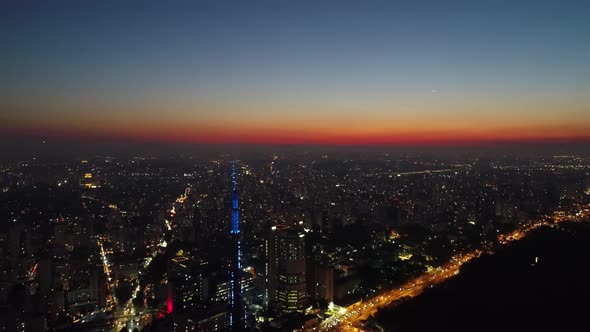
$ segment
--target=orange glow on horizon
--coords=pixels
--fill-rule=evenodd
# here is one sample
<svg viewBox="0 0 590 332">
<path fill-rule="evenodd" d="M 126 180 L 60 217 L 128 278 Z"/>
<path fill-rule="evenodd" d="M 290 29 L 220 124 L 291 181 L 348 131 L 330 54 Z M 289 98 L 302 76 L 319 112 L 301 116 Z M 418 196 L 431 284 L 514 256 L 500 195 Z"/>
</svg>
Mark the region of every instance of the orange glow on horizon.
<svg viewBox="0 0 590 332">
<path fill-rule="evenodd" d="M 590 142 L 590 136 L 581 128 L 565 128 L 565 130 L 550 130 L 546 128 L 528 128 L 473 130 L 461 128 L 454 130 L 430 130 L 423 128 L 414 130 L 400 129 L 382 130 L 370 128 L 359 128 L 348 130 L 323 130 L 319 128 L 286 128 L 282 127 L 272 128 L 265 127 L 255 128 L 221 128 L 193 127 L 188 126 L 175 128 L 164 126 L 159 128 L 141 127 L 131 128 L 76 128 L 72 127 L 52 128 L 32 127 L 8 128 L 3 132 L 13 136 L 36 137 L 83 138 L 134 142 L 157 143 L 234 144 L 299 144 L 322 145 L 377 145 L 410 146 L 433 145 L 431 146 L 482 144 L 521 142 Z"/>
<path fill-rule="evenodd" d="M 249 102 L 236 97 L 214 103 L 180 99 L 172 100 L 156 96 L 143 100 L 99 100 L 95 102 L 84 100 L 53 101 L 46 104 L 26 103 L 22 104 L 0 103 L 0 109 L 9 110 L 1 115 L 0 127 L 3 133 L 19 136 L 88 138 L 140 142 L 235 144 L 306 144 L 329 145 L 458 145 L 512 142 L 579 141 L 590 140 L 590 116 L 583 100 L 554 100 L 526 101 L 507 99 L 465 98 L 465 100 L 443 100 L 417 99 L 413 101 L 383 102 L 379 100 L 355 100 L 354 96 L 341 100 L 320 101 L 304 98 L 292 102 L 276 100 Z"/>
</svg>

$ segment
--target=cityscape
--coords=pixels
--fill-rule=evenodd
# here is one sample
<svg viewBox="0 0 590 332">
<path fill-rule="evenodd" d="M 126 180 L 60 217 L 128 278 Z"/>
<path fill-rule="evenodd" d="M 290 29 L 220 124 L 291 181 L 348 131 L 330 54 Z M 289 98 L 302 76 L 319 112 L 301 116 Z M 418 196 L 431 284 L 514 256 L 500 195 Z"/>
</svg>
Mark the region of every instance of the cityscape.
<svg viewBox="0 0 590 332">
<path fill-rule="evenodd" d="M 586 267 L 590 257 L 590 6 L 584 2 L 390 1 L 141 1 L 10 1 L 0 4 L 0 77 L 0 332 L 288 332 L 355 332 L 575 330 L 585 322 L 585 303 L 590 295 Z"/>
<path fill-rule="evenodd" d="M 374 330 L 378 325 L 373 316 L 381 308 L 407 300 L 459 273 L 462 265 L 482 255 L 489 255 L 541 227 L 559 227 L 563 223 L 590 222 L 590 157 L 558 156 L 536 159 L 504 158 L 497 160 L 476 157 L 446 160 L 434 157 L 377 155 L 365 160 L 309 153 L 287 154 L 245 160 L 219 159 L 134 157 L 130 158 L 100 157 L 84 160 L 8 163 L 3 165 L 2 216 L 10 221 L 3 239 L 3 299 L 11 305 L 4 318 L 15 317 L 12 330 L 22 324 L 23 330 L 138 331 L 222 331 L 226 330 L 297 331 Z"/>
</svg>

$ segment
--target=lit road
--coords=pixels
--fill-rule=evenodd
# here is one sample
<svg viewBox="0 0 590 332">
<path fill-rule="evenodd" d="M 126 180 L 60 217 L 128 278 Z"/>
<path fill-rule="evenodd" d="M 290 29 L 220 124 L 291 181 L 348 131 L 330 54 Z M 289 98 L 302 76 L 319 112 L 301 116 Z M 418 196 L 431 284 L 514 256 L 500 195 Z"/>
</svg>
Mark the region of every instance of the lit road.
<svg viewBox="0 0 590 332">
<path fill-rule="evenodd" d="M 117 300 L 114 292 L 116 287 L 117 281 L 112 279 L 111 274 L 110 264 L 108 257 L 109 250 L 105 248 L 105 238 L 101 238 L 96 242 L 100 249 L 101 260 L 103 264 L 103 270 L 107 280 L 107 288 L 109 292 L 107 303 L 107 308 L 93 312 L 79 319 L 82 323 L 92 321 L 94 317 L 101 317 L 100 313 L 106 313 L 113 319 L 112 330 L 118 332 L 124 327 L 128 328 L 130 330 L 136 327 L 140 329 L 144 325 L 149 322 L 149 315 L 142 312 L 137 312 L 133 304 L 133 302 L 139 290 L 139 285 L 133 290 L 131 298 L 123 305 L 117 305 Z"/>
<path fill-rule="evenodd" d="M 309 330 L 312 331 L 363 331 L 362 321 L 367 319 L 373 315 L 380 309 L 389 306 L 393 302 L 406 297 L 414 297 L 420 294 L 428 287 L 433 287 L 449 278 L 459 274 L 460 268 L 463 264 L 482 254 L 482 250 L 475 250 L 473 252 L 453 257 L 451 261 L 438 268 L 412 280 L 400 287 L 386 292 L 364 301 L 356 303 L 346 308 L 343 308 L 338 312 L 321 322 L 319 326 Z M 587 221 L 590 213 L 586 207 L 574 215 L 560 215 L 557 213 L 553 216 L 547 217 L 543 220 L 533 221 L 508 234 L 502 234 L 498 236 L 498 241 L 499 245 L 505 245 L 523 238 L 531 232 L 542 227 L 558 227 L 558 224 L 564 221 Z M 489 253 L 493 253 L 493 248 L 485 251 Z"/>
<path fill-rule="evenodd" d="M 400 287 L 381 294 L 371 299 L 356 303 L 344 309 L 322 322 L 319 327 L 312 329 L 322 331 L 340 331 L 353 330 L 359 326 L 361 321 L 366 319 L 376 313 L 378 309 L 385 307 L 397 300 L 407 297 L 413 297 L 423 292 L 425 288 L 433 286 L 459 273 L 459 269 L 461 265 L 480 255 L 480 250 L 469 254 L 456 256 L 448 263 L 436 269 L 410 281 Z"/>
<path fill-rule="evenodd" d="M 146 310 L 137 311 L 133 303 L 139 291 L 142 291 L 139 284 L 134 288 L 130 300 L 123 305 L 116 306 L 113 314 L 114 318 L 113 327 L 112 331 L 117 332 L 123 328 L 127 328 L 130 331 L 136 328 L 140 329 L 145 325 L 151 321 L 151 312 Z M 171 231 L 174 226 L 174 217 L 179 209 L 184 205 L 189 203 L 188 199 L 191 192 L 191 188 L 187 187 L 184 192 L 172 203 L 170 208 L 168 218 L 164 219 L 164 225 L 167 231 Z M 140 274 L 145 272 L 145 270 L 151 262 L 152 258 L 156 256 L 160 248 L 164 248 L 168 245 L 165 240 L 165 231 L 159 240 L 159 244 L 151 248 L 153 251 L 147 255 L 142 265 L 140 265 Z"/>
<path fill-rule="evenodd" d="M 115 303 L 114 288 L 111 284 L 112 279 L 111 275 L 110 264 L 108 259 L 107 250 L 105 250 L 103 243 L 105 238 L 100 236 L 96 243 L 100 250 L 100 259 L 102 263 L 103 271 L 106 278 L 106 285 L 108 293 L 107 300 L 107 304 L 106 308 L 99 309 L 89 313 L 74 320 L 73 323 L 87 323 L 99 320 L 107 320 L 107 317 L 111 317 Z"/>
</svg>

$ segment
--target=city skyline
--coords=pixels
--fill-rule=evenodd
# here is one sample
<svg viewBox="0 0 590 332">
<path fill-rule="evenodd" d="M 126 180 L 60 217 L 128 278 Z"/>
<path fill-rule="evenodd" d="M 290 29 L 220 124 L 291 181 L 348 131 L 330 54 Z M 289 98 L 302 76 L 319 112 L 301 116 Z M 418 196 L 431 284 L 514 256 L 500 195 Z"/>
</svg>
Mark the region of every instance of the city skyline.
<svg viewBox="0 0 590 332">
<path fill-rule="evenodd" d="M 590 2 L 546 0 L 495 1 L 491 0 L 318 0 L 34 1 L 0 0 L 0 318 L 1 332 L 355 332 L 576 330 L 585 324 L 586 309 L 578 304 L 590 294 L 585 266 L 590 254 Z"/>
<path fill-rule="evenodd" d="M 114 139 L 135 142 L 253 144 L 395 145 L 406 146 L 528 142 L 590 142 L 590 60 L 590 45 L 584 41 L 590 31 L 589 6 L 581 2 L 521 2 L 509 4 L 461 2 L 444 5 L 432 2 L 405 3 L 340 1 L 283 3 L 261 2 L 244 4 L 203 2 L 168 5 L 144 2 L 141 8 L 107 2 L 81 5 L 66 1 L 49 4 L 3 4 L 1 24 L 6 51 L 1 56 L 1 129 L 9 137 Z"/>
<path fill-rule="evenodd" d="M 182 330 L 205 331 L 391 331 L 428 331 L 431 324 L 444 330 L 473 330 L 469 317 L 504 325 L 497 317 L 515 317 L 508 329 L 532 323 L 517 310 L 543 294 L 534 305 L 547 312 L 534 326 L 556 323 L 575 326 L 584 317 L 575 299 L 588 293 L 583 274 L 590 228 L 590 157 L 570 156 L 481 158 L 477 156 L 452 157 L 376 155 L 340 157 L 322 153 L 274 154 L 269 152 L 238 160 L 224 153 L 214 156 L 90 156 L 84 160 L 68 158 L 46 161 L 36 158 L 2 164 L 0 188 L 0 251 L 6 272 L 0 276 L 0 328 L 9 331 L 124 331 L 161 332 Z M 413 307 L 434 305 L 438 302 L 458 301 L 441 312 Z M 562 319 L 579 309 L 575 319 Z M 505 289 L 512 289 L 508 302 Z"/>
</svg>

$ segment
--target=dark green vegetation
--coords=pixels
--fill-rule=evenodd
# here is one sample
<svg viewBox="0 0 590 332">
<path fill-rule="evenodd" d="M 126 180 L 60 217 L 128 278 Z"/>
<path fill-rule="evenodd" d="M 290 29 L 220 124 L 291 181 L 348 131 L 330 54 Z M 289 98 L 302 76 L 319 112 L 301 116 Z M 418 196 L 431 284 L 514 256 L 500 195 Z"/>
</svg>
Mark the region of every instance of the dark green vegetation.
<svg viewBox="0 0 590 332">
<path fill-rule="evenodd" d="M 462 267 L 460 275 L 412 300 L 393 308 L 382 310 L 376 314 L 377 321 L 387 330 L 403 332 L 416 331 L 563 331 L 586 330 L 588 301 L 590 293 L 590 283 L 588 267 L 590 260 L 590 224 L 569 224 L 557 229 L 542 229 L 522 240 L 500 250 L 496 254 L 485 256 Z"/>
</svg>

